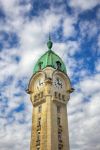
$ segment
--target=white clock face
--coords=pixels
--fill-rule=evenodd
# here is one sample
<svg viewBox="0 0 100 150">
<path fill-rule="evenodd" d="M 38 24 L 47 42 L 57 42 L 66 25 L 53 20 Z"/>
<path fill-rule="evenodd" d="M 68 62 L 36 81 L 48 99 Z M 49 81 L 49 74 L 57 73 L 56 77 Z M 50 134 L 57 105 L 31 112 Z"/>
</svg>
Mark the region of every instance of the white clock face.
<svg viewBox="0 0 100 150">
<path fill-rule="evenodd" d="M 59 90 L 63 89 L 61 90 L 63 90 L 65 86 L 64 80 L 59 76 L 57 74 L 54 78 L 54 79 L 53 83 L 55 88 Z"/>
<path fill-rule="evenodd" d="M 42 87 L 43 89 L 44 84 L 44 80 L 43 76 L 39 76 L 37 80 L 35 82 L 35 88 L 34 86 L 35 90 L 39 91 Z"/>
</svg>

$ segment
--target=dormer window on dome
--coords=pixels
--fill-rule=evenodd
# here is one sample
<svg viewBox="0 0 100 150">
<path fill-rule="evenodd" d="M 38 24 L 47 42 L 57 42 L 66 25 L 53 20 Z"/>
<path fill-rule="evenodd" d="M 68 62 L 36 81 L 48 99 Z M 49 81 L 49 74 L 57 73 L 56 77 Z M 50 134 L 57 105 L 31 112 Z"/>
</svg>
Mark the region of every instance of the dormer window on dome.
<svg viewBox="0 0 100 150">
<path fill-rule="evenodd" d="M 40 71 L 42 68 L 42 66 L 43 62 L 39 62 L 38 64 L 39 68 Z"/>
<path fill-rule="evenodd" d="M 60 61 L 56 61 L 58 71 L 59 70 L 61 69 L 61 62 Z"/>
</svg>

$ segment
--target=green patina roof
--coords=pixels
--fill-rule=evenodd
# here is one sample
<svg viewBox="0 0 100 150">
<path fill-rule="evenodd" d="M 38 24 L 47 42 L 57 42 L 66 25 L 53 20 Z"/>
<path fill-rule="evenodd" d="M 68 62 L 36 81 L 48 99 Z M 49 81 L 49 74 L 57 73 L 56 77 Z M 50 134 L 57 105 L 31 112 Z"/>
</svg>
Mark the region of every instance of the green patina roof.
<svg viewBox="0 0 100 150">
<path fill-rule="evenodd" d="M 53 43 L 52 44 L 50 37 L 49 40 L 47 44 L 49 50 L 43 55 L 41 56 L 35 65 L 33 72 L 34 73 L 38 72 L 40 69 L 39 68 L 39 64 L 41 64 L 41 69 L 43 69 L 47 67 L 48 66 L 52 67 L 56 69 L 57 67 L 57 62 L 60 62 L 61 63 L 61 67 L 58 69 L 60 70 L 65 73 L 66 73 L 66 69 L 65 65 L 60 57 L 51 50 Z"/>
</svg>

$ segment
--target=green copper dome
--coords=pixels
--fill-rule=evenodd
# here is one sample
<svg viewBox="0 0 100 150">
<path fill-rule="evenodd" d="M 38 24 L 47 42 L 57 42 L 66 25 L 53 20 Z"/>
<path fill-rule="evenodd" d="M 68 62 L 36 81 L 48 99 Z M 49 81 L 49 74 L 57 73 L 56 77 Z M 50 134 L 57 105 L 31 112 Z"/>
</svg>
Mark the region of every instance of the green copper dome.
<svg viewBox="0 0 100 150">
<path fill-rule="evenodd" d="M 33 72 L 34 73 L 38 72 L 38 71 L 43 69 L 49 66 L 53 68 L 57 69 L 65 73 L 66 73 L 66 69 L 65 65 L 60 57 L 51 50 L 53 44 L 49 38 L 49 40 L 47 44 L 49 50 L 43 55 L 41 56 L 35 65 Z"/>
</svg>

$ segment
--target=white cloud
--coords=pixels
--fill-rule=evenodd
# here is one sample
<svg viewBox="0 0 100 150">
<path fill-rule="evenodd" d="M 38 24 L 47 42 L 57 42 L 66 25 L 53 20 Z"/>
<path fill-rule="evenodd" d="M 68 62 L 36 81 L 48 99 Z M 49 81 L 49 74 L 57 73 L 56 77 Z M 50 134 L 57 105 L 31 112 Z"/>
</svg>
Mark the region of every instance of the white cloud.
<svg viewBox="0 0 100 150">
<path fill-rule="evenodd" d="M 90 106 L 89 105 L 90 109 L 89 110 L 90 114 L 89 112 L 90 116 L 96 117 L 94 116 L 97 116 L 99 117 L 100 111 L 99 106 L 100 108 L 100 102 L 99 101 L 100 97 L 100 93 L 99 92 L 95 92 L 97 93 L 93 95 L 91 99 Z"/>
<path fill-rule="evenodd" d="M 100 79 L 100 75 L 96 75 L 95 77 L 90 77 L 86 78 L 85 77 L 83 81 L 80 81 L 80 87 L 82 91 L 83 92 L 85 92 L 83 93 L 87 95 L 90 94 L 90 95 L 95 93 L 96 92 L 100 90 L 100 83 L 99 85 Z"/>
<path fill-rule="evenodd" d="M 98 0 L 87 0 L 89 1 L 85 0 L 70 0 L 69 3 L 69 5 L 77 9 L 79 9 L 83 11 L 86 10 L 91 9 L 100 4 L 100 1 Z"/>
<path fill-rule="evenodd" d="M 99 8 L 96 14 L 97 19 L 100 20 L 100 8 Z"/>
<path fill-rule="evenodd" d="M 79 26 L 80 28 L 80 33 L 82 37 L 82 38 L 86 38 L 90 39 L 96 36 L 98 32 L 99 27 L 97 23 L 95 22 L 97 21 L 81 21 Z M 92 30 L 91 31 L 91 29 L 92 29 Z"/>
<path fill-rule="evenodd" d="M 63 33 L 65 37 L 74 37 L 76 34 L 75 27 L 74 26 L 77 21 L 77 18 L 70 16 L 66 16 L 64 20 L 63 27 Z"/>
<path fill-rule="evenodd" d="M 99 84 L 100 80 L 100 76 L 98 75 L 93 75 L 95 76 L 84 78 L 84 80 L 79 82 L 81 83 L 79 84 L 78 82 L 76 88 L 76 93 L 72 94 L 71 99 L 69 102 L 68 106 L 69 120 L 70 139 L 71 148 L 72 150 L 76 149 L 87 150 L 87 149 L 98 150 L 100 149 L 99 139 L 100 135 L 99 133 L 100 129 L 98 126 L 98 125 L 100 122 L 99 113 L 100 115 L 100 109 L 99 111 L 100 103 L 99 99 L 100 95 L 100 88 Z M 77 91 L 81 90 L 80 91 L 80 92 Z"/>
<path fill-rule="evenodd" d="M 54 43 L 53 49 L 61 56 L 61 58 L 66 60 L 69 55 L 72 56 L 78 51 L 80 50 L 80 43 L 77 41 L 68 41 L 65 43 Z"/>
<path fill-rule="evenodd" d="M 80 50 L 80 43 L 77 41 L 69 41 L 68 43 L 67 41 L 66 48 L 70 56 L 73 56 L 76 52 Z"/>
<path fill-rule="evenodd" d="M 18 0 L 9 0 L 11 1 L 4 0 L 6 1 L 0 0 L 0 6 L 6 14 L 7 16 L 13 19 L 14 19 L 15 15 L 16 17 L 19 16 L 19 18 L 21 14 L 21 16 L 25 14 L 24 13 L 28 12 L 31 8 L 31 4 L 29 0 L 28 3 L 27 3 L 23 5 L 18 4 L 21 2 Z"/>
<path fill-rule="evenodd" d="M 100 72 L 100 60 L 97 60 L 95 64 L 96 71 L 99 72 Z"/>
<path fill-rule="evenodd" d="M 97 41 L 98 50 L 100 50 L 100 36 L 99 34 Z"/>
<path fill-rule="evenodd" d="M 21 149 L 29 149 L 30 145 L 29 147 L 29 144 L 26 144 L 30 142 L 30 137 L 28 125 L 25 126 L 23 123 L 22 125 L 16 122 L 12 124 L 8 124 L 5 131 L 3 132 L 6 133 L 6 137 L 5 135 L 3 136 L 2 137 L 2 141 L 0 141 L 0 149 L 2 150 L 6 149 L 4 150 L 10 149 L 8 150 L 12 149 L 16 150 Z M 27 135 L 26 133 L 27 130 Z M 13 134 L 13 139 L 12 137 Z M 22 142 L 23 141 L 25 142 Z"/>
<path fill-rule="evenodd" d="M 31 22 L 27 17 L 25 19 L 24 14 L 29 12 L 32 6 L 29 0 L 27 5 L 20 6 L 17 0 L 6 1 L 1 0 L 0 4 L 6 15 L 6 22 L 0 22 L 0 30 L 6 31 L 9 35 L 9 32 L 15 32 L 19 38 L 19 46 L 16 48 L 11 48 L 7 49 L 7 47 L 1 51 L 1 75 L 0 78 L 2 83 L 6 81 L 6 85 L 2 89 L 2 103 L 0 106 L 0 110 L 4 109 L 4 112 L 0 111 L 1 121 L 1 130 L 0 150 L 18 150 L 22 149 L 27 150 L 29 149 L 30 142 L 31 128 L 31 122 L 32 106 L 28 96 L 25 93 L 26 85 L 32 73 L 35 61 L 44 53 L 47 48 L 45 42 L 47 38 L 49 31 L 52 33 L 62 25 L 64 37 L 70 37 L 74 34 L 76 34 L 74 27 L 74 25 L 77 21 L 77 17 L 70 16 L 61 13 L 63 8 L 60 8 L 60 13 L 55 13 L 56 9 L 47 10 L 36 17 L 31 18 Z M 100 139 L 99 132 L 98 122 L 99 122 L 98 114 L 100 113 L 99 108 L 100 103 L 99 102 L 98 97 L 100 97 L 98 90 L 100 88 L 99 83 L 98 85 L 100 76 L 98 75 L 91 77 L 88 76 L 88 70 L 82 70 L 82 71 L 78 76 L 83 76 L 82 81 L 75 86 L 77 92 L 72 95 L 68 105 L 69 117 L 69 122 L 70 140 L 71 150 L 85 150 L 89 149 L 94 150 L 99 150 L 100 146 L 99 142 L 96 138 Z M 64 60 L 65 64 L 69 67 L 68 71 L 72 77 L 77 73 L 73 71 L 79 63 L 82 65 L 82 61 L 78 62 L 72 57 L 76 52 L 80 50 L 80 41 L 69 41 L 61 43 L 55 43 L 53 48 Z M 20 112 L 15 111 L 23 102 L 26 108 Z M 95 23 L 90 27 L 93 28 L 93 34 L 97 33 L 95 28 L 96 24 Z M 22 81 L 25 87 L 21 88 L 18 84 L 19 80 Z M 17 55 L 20 59 L 18 63 L 12 58 Z M 78 4 L 80 8 L 85 9 L 89 8 L 89 6 L 82 6 Z M 84 103 L 84 99 L 88 98 L 88 94 L 90 98 L 89 102 Z M 7 84 L 9 80 L 9 76 L 13 75 L 13 80 Z M 84 31 L 87 34 L 88 27 L 82 30 L 82 35 Z M 14 96 L 17 92 L 17 94 L 21 93 L 21 96 Z M 0 40 L 4 41 L 3 36 Z M 78 88 L 80 88 L 80 92 L 78 93 Z M 89 26 L 88 22 L 85 26 Z M 60 23 L 63 19 L 63 24 Z M 8 42 L 4 44 L 10 44 Z M 20 123 L 23 119 L 23 123 Z M 98 64 L 97 71 L 99 67 Z M 10 114 L 12 116 L 7 116 Z M 95 5 L 91 5 L 92 7 Z M 86 3 L 86 1 L 83 2 Z"/>
</svg>

